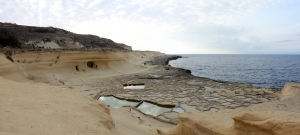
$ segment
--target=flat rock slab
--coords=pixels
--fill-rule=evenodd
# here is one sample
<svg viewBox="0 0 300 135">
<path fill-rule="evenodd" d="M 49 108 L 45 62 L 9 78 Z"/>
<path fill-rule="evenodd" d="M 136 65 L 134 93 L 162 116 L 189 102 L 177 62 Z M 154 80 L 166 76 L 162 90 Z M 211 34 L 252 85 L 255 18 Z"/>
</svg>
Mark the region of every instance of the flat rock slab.
<svg viewBox="0 0 300 135">
<path fill-rule="evenodd" d="M 197 110 L 195 106 L 190 106 L 186 104 L 181 104 L 180 107 L 181 107 L 188 112 L 199 112 L 199 110 Z"/>
<path fill-rule="evenodd" d="M 199 106 L 196 108 L 202 111 L 207 111 L 211 108 L 206 108 L 201 106 Z"/>
<path fill-rule="evenodd" d="M 179 123 L 179 119 L 171 119 L 171 122 L 176 124 Z"/>
<path fill-rule="evenodd" d="M 244 99 L 246 97 L 242 96 L 236 96 L 237 98 Z"/>
<path fill-rule="evenodd" d="M 197 86 L 203 85 L 203 82 L 190 81 L 186 82 L 186 83 L 190 85 Z"/>
<path fill-rule="evenodd" d="M 157 118 L 165 121 L 170 121 L 170 119 L 166 118 L 162 115 L 158 116 L 157 117 Z"/>
<path fill-rule="evenodd" d="M 82 91 L 87 90 L 89 90 L 93 88 L 89 86 L 76 86 L 74 87 L 72 88 L 74 89 Z"/>
<path fill-rule="evenodd" d="M 167 112 L 163 114 L 166 118 L 171 119 L 176 119 L 174 118 L 178 119 L 178 113 L 176 112 Z"/>
<path fill-rule="evenodd" d="M 269 100 L 265 98 L 256 98 L 262 102 L 268 102 Z"/>
<path fill-rule="evenodd" d="M 218 88 L 206 87 L 205 86 L 205 90 L 208 91 L 219 91 L 223 89 Z"/>
<path fill-rule="evenodd" d="M 215 112 L 219 110 L 218 108 L 212 107 L 207 111 L 211 112 Z"/>
<path fill-rule="evenodd" d="M 116 96 L 125 97 L 134 97 L 136 95 L 126 94 L 116 94 Z"/>
<path fill-rule="evenodd" d="M 232 96 L 235 96 L 235 92 L 234 91 L 226 90 L 225 91 L 226 96 L 230 96 L 228 97 Z"/>
<path fill-rule="evenodd" d="M 186 91 L 182 91 L 184 92 L 180 92 L 177 94 L 187 94 L 189 92 Z"/>
<path fill-rule="evenodd" d="M 161 102 L 161 104 L 168 105 L 172 104 L 172 102 Z"/>
<path fill-rule="evenodd" d="M 224 99 L 229 102 L 233 102 L 235 100 L 229 99 Z"/>
<path fill-rule="evenodd" d="M 230 102 L 224 102 L 226 103 L 222 103 L 222 105 L 227 106 L 231 104 Z"/>
<path fill-rule="evenodd" d="M 221 96 L 217 93 L 214 93 L 210 95 L 213 97 L 219 97 Z"/>
<path fill-rule="evenodd" d="M 207 98 L 208 101 L 215 101 L 221 99 L 219 98 Z"/>
<path fill-rule="evenodd" d="M 189 97 L 186 97 L 182 98 L 174 98 L 174 100 L 176 100 L 180 102 L 185 102 L 191 100 Z"/>
<path fill-rule="evenodd" d="M 183 91 L 192 90 L 197 90 L 197 88 L 182 88 L 181 90 Z"/>
</svg>

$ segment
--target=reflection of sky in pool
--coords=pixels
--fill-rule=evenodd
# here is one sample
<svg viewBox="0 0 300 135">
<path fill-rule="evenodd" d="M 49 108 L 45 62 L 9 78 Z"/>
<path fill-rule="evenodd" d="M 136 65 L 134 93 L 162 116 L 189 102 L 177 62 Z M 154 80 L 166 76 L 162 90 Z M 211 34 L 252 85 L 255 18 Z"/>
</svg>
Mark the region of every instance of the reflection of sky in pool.
<svg viewBox="0 0 300 135">
<path fill-rule="evenodd" d="M 109 105 L 109 107 L 114 108 L 119 108 L 123 106 L 136 106 L 139 102 L 130 101 L 118 99 L 112 96 L 103 96 L 98 99 L 104 102 L 105 102 L 106 105 Z"/>
<path fill-rule="evenodd" d="M 171 110 L 179 113 L 184 113 L 184 110 L 183 109 L 179 107 L 176 107 Z"/>
<path fill-rule="evenodd" d="M 143 113 L 152 115 L 153 116 L 157 116 L 163 113 L 171 110 L 171 108 L 167 107 L 163 107 L 152 104 L 147 102 L 143 102 L 142 104 L 138 106 L 138 109 L 142 111 Z"/>
<path fill-rule="evenodd" d="M 135 85 L 131 86 L 124 86 L 124 89 L 144 89 L 145 87 L 145 85 Z"/>
</svg>

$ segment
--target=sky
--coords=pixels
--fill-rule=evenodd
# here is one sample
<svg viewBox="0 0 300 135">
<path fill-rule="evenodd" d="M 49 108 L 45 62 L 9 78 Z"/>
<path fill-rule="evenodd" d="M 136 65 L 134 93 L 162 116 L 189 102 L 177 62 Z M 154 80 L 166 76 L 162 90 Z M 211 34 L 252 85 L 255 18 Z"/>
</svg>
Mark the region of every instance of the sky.
<svg viewBox="0 0 300 135">
<path fill-rule="evenodd" d="M 15 23 L 20 25 L 39 26 L 47 27 L 51 26 L 63 29 L 80 34 L 92 34 L 97 36 L 111 39 L 116 42 L 125 44 L 131 46 L 135 50 L 145 50 L 158 51 L 169 54 L 300 54 L 300 0 L 0 0 L 0 22 L 6 22 Z"/>
</svg>

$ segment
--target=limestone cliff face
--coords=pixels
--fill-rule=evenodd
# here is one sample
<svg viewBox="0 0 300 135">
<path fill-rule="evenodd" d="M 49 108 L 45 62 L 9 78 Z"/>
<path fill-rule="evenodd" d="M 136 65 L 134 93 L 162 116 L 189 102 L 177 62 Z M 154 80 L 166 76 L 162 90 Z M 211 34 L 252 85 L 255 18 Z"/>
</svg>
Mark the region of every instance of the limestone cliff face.
<svg viewBox="0 0 300 135">
<path fill-rule="evenodd" d="M 82 49 L 115 50 L 131 50 L 131 47 L 124 44 L 116 43 L 113 41 L 109 39 L 103 38 L 93 35 L 85 35 L 77 34 L 72 32 L 57 28 L 51 27 L 41 27 L 25 26 L 8 23 L 1 23 L 0 21 L 0 29 L 4 29 L 14 34 L 21 44 L 21 48 L 26 48 L 31 49 L 35 48 L 44 49 Z M 4 46 L 6 45 L 1 45 Z"/>
<path fill-rule="evenodd" d="M 159 52 L 124 51 L 54 51 L 48 50 L 50 51 L 35 52 L 37 51 L 10 51 L 9 58 L 5 53 L 0 53 L 0 76 L 4 77 L 4 78 L 16 81 L 23 81 L 37 79 L 42 78 L 50 74 L 55 74 L 53 73 L 71 75 L 75 73 L 87 74 L 91 74 L 100 72 L 104 74 L 124 73 L 129 73 L 137 71 L 144 68 L 137 65 L 142 65 L 142 62 L 149 58 L 156 56 L 165 55 Z"/>
<path fill-rule="evenodd" d="M 295 135 L 300 133 L 300 83 L 287 83 L 283 89 L 282 94 L 281 100 L 269 102 L 251 106 L 246 108 L 241 108 L 233 110 L 222 110 L 218 112 L 197 113 L 193 112 L 189 112 L 179 115 L 180 123 L 170 131 L 157 131 L 161 134 L 166 135 L 227 135 L 240 135 L 244 134 L 251 135 L 282 135 L 284 134 Z"/>
</svg>

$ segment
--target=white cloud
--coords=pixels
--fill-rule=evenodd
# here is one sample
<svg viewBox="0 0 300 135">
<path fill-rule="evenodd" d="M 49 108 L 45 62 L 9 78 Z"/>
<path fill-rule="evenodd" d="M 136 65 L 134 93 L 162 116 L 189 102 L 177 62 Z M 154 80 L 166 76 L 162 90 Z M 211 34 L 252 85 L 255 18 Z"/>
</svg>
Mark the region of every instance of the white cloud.
<svg viewBox="0 0 300 135">
<path fill-rule="evenodd" d="M 95 6 L 96 5 L 102 2 L 102 0 L 95 0 L 89 3 L 91 4 L 88 5 L 88 9 Z"/>
<path fill-rule="evenodd" d="M 98 10 L 92 14 L 94 15 L 92 16 L 104 15 L 104 11 L 102 10 Z"/>
<path fill-rule="evenodd" d="M 265 25 L 258 22 L 257 25 L 253 25 L 250 18 L 247 23 L 239 21 L 261 13 L 266 8 L 277 6 L 281 6 L 286 1 L 270 0 L 265 1 L 257 0 L 223 0 L 219 1 L 205 0 L 173 1 L 175 0 L 130 0 L 126 1 L 116 0 L 112 1 L 94 0 L 79 0 L 69 1 L 57 0 L 53 2 L 46 0 L 11 0 L 9 1 L 0 1 L 0 5 L 3 5 L 0 11 L 0 21 L 5 22 L 11 22 L 26 25 L 53 26 L 79 33 L 92 34 L 107 38 L 133 46 L 134 49 L 149 50 L 157 50 L 172 53 L 180 52 L 184 53 L 189 52 L 198 53 L 196 52 L 218 53 L 222 52 L 227 53 L 233 53 L 245 51 L 253 51 L 263 45 L 271 47 L 268 43 L 273 43 L 275 38 L 281 37 L 283 33 L 286 35 L 283 39 L 287 39 L 290 32 L 299 33 L 295 28 L 299 28 L 299 23 L 288 25 L 296 27 L 290 28 L 276 28 L 276 30 L 272 27 L 265 28 L 265 26 L 274 22 L 264 21 Z"/>
</svg>

